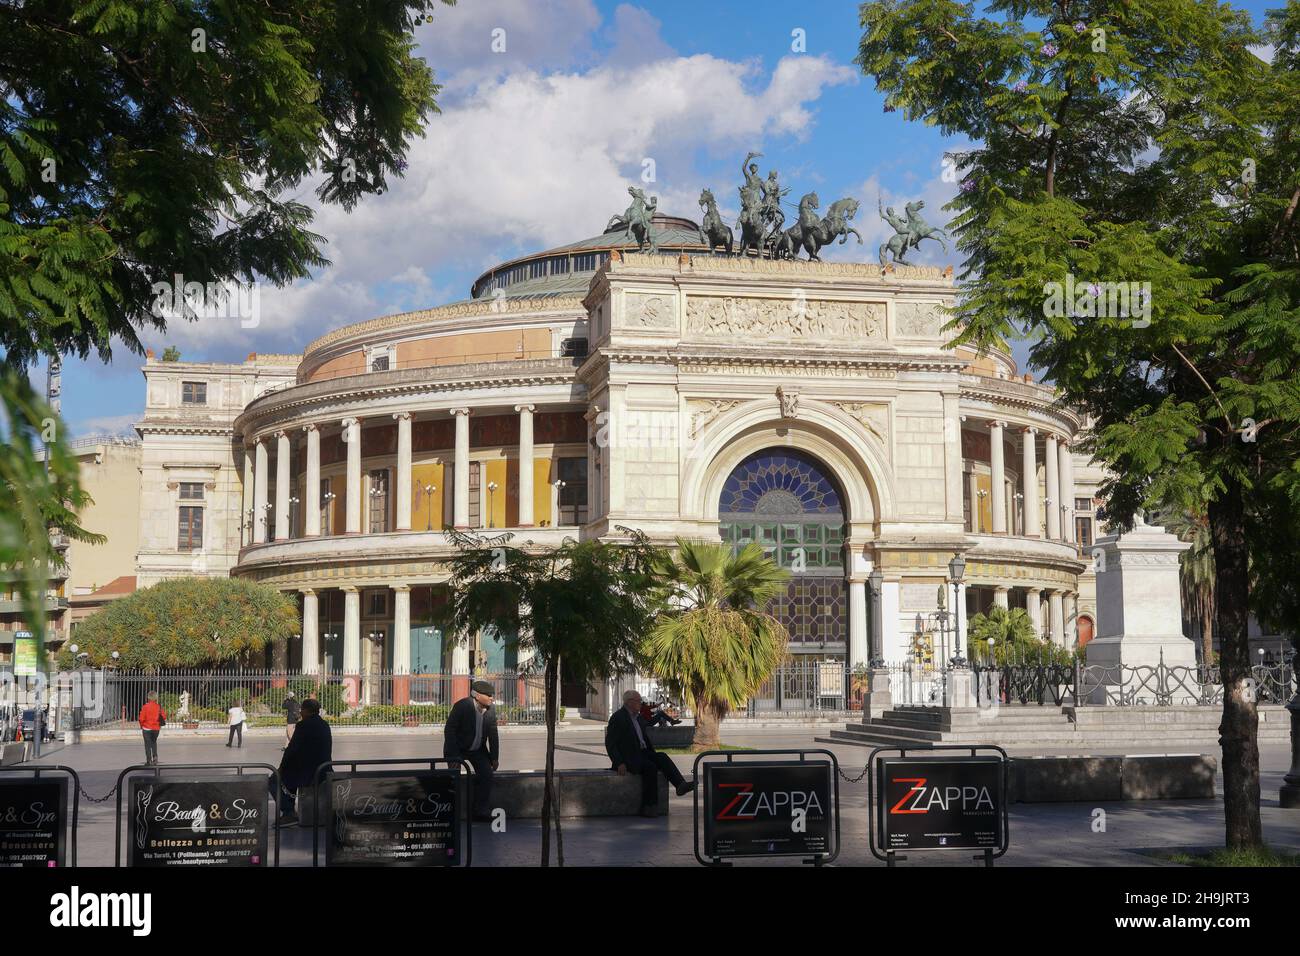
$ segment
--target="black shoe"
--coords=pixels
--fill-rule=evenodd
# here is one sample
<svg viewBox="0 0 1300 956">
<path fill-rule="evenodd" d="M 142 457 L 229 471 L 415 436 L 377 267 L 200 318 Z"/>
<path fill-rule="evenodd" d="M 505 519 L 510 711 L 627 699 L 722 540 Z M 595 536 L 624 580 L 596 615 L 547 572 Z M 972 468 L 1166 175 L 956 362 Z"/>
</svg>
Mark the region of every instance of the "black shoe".
<svg viewBox="0 0 1300 956">
<path fill-rule="evenodd" d="M 225 746 L 227 748 L 229 748 L 233 745 L 229 743 L 228 742 Z"/>
<path fill-rule="evenodd" d="M 696 788 L 696 781 L 685 782 L 685 781 L 676 787 L 676 792 L 678 796 L 683 796 L 694 791 Z"/>
</svg>

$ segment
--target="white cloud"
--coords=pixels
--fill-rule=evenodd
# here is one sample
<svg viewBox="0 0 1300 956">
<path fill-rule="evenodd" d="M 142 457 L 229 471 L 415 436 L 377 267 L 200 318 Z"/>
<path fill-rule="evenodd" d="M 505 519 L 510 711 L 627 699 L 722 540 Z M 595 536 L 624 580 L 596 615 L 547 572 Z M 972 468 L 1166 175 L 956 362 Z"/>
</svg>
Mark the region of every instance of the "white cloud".
<svg viewBox="0 0 1300 956">
<path fill-rule="evenodd" d="M 765 77 L 759 65 L 700 55 L 569 73 L 520 72 L 484 81 L 458 103 L 430 121 L 425 136 L 411 144 L 408 171 L 385 195 L 368 198 L 349 214 L 335 206 L 319 207 L 312 229 L 328 238 L 326 253 L 333 263 L 314 278 L 281 290 L 263 288 L 260 327 L 243 330 L 236 321 L 174 324 L 165 340 L 201 352 L 219 347 L 235 353 L 296 350 L 328 329 L 389 312 L 434 305 L 468 295 L 467 282 L 456 288 L 438 288 L 439 275 L 476 273 L 502 258 L 502 249 L 535 250 L 598 234 L 612 214 L 625 210 L 627 185 L 637 183 L 646 157 L 655 160 L 657 178 L 648 188 L 664 211 L 694 217 L 703 180 L 694 168 L 700 143 L 739 152 L 770 137 L 804 137 L 814 121 L 813 103 L 827 87 L 856 80 L 853 70 L 823 57 L 787 56 Z M 720 198 L 733 190 L 715 183 Z"/>
</svg>

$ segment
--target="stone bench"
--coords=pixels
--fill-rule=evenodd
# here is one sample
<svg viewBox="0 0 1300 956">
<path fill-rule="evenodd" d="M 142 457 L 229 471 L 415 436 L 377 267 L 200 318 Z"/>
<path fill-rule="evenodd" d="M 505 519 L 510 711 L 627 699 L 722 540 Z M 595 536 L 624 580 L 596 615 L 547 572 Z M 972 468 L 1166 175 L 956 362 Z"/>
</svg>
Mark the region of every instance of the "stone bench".
<svg viewBox="0 0 1300 956">
<path fill-rule="evenodd" d="M 560 816 L 566 818 L 638 815 L 641 803 L 641 778 L 633 774 L 621 776 L 612 770 L 596 769 L 557 769 L 555 785 Z M 543 771 L 498 771 L 493 778 L 491 806 L 504 808 L 508 819 L 535 819 L 541 817 L 545 775 Z M 302 788 L 296 806 L 300 825 L 306 827 L 314 826 L 313 805 L 309 788 Z M 666 778 L 658 773 L 658 810 L 661 817 L 669 813 L 669 786 Z M 322 811 L 326 805 L 326 794 L 322 793 Z"/>
<path fill-rule="evenodd" d="M 649 739 L 652 745 L 658 750 L 690 748 L 693 744 L 695 735 L 695 725 L 683 723 L 675 726 L 656 726 L 649 728 Z"/>
<path fill-rule="evenodd" d="M 1010 760 L 1009 784 L 1011 802 L 1106 802 L 1136 800 L 1214 799 L 1217 758 L 1209 755 L 1191 754 L 1168 755 L 1126 755 L 1015 757 Z"/>
</svg>

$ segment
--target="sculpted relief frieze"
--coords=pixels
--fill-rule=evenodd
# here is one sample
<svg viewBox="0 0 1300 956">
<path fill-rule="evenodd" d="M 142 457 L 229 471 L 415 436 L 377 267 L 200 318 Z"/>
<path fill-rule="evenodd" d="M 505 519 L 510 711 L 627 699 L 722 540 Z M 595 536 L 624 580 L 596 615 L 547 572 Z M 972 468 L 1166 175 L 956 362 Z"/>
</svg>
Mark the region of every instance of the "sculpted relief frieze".
<svg viewBox="0 0 1300 956">
<path fill-rule="evenodd" d="M 888 406 L 880 403 L 844 402 L 835 402 L 837 406 L 855 418 L 863 427 L 883 444 L 888 445 L 886 436 L 888 431 Z"/>
<path fill-rule="evenodd" d="M 629 293 L 625 294 L 624 327 L 634 330 L 645 329 L 650 330 L 675 331 L 677 327 L 676 298 L 670 294 Z"/>
<path fill-rule="evenodd" d="M 895 328 L 898 336 L 910 338 L 938 337 L 947 319 L 938 303 L 924 302 L 898 302 L 895 309 Z"/>
<path fill-rule="evenodd" d="M 710 338 L 725 338 L 750 343 L 766 340 L 789 341 L 795 340 L 852 342 L 868 339 L 883 339 L 885 334 L 884 305 L 880 303 L 854 302 L 794 297 L 787 299 L 771 299 L 722 296 L 691 296 L 686 303 L 686 330 L 688 335 Z"/>
<path fill-rule="evenodd" d="M 698 438 L 709 424 L 722 415 L 742 404 L 741 400 L 692 400 L 687 403 L 688 413 L 690 417 L 689 436 L 692 440 Z"/>
</svg>

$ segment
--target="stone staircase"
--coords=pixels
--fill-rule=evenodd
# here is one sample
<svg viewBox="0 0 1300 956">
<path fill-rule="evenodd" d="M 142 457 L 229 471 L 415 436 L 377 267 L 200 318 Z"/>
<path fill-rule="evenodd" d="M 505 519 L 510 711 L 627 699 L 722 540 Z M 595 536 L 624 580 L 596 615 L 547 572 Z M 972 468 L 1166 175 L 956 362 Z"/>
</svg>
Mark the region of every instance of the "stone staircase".
<svg viewBox="0 0 1300 956">
<path fill-rule="evenodd" d="M 914 747 L 935 744 L 990 744 L 1023 747 L 1073 747 L 1164 750 L 1174 747 L 1197 747 L 1218 746 L 1219 707 L 1104 707 L 1062 707 L 1027 705 L 1005 705 L 994 710 L 905 706 L 896 707 L 879 716 L 815 738 L 818 742 L 867 747 Z M 1289 713 L 1281 705 L 1260 706 L 1259 743 L 1288 745 L 1290 738 Z"/>
</svg>

